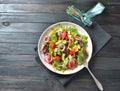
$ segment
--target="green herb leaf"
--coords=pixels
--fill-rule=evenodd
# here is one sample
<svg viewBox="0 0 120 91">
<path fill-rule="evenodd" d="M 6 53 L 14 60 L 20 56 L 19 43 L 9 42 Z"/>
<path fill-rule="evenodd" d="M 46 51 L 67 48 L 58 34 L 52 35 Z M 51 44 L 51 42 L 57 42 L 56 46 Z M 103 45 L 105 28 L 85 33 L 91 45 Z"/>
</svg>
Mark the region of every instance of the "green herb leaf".
<svg viewBox="0 0 120 91">
<path fill-rule="evenodd" d="M 55 33 L 53 33 L 50 38 L 51 41 L 56 42 L 57 42 L 57 37 Z"/>
<path fill-rule="evenodd" d="M 69 30 L 72 35 L 77 34 L 78 34 L 77 30 L 75 26 L 71 27 L 69 27 L 68 30 L 68 32 Z"/>
<path fill-rule="evenodd" d="M 88 37 L 83 35 L 82 38 L 83 43 L 87 43 L 88 41 L 88 39 L 87 41 Z"/>
<path fill-rule="evenodd" d="M 67 59 L 69 58 L 66 58 L 63 60 L 63 64 L 66 66 L 67 65 L 69 60 Z"/>
<path fill-rule="evenodd" d="M 78 56 L 77 61 L 79 65 L 83 63 L 83 59 L 82 56 Z"/>
<path fill-rule="evenodd" d="M 60 61 L 55 60 L 52 66 L 58 70 L 60 71 L 61 70 Z"/>
<path fill-rule="evenodd" d="M 50 54 L 52 55 L 53 51 L 51 47 L 48 48 L 50 49 L 48 49 Z"/>
</svg>

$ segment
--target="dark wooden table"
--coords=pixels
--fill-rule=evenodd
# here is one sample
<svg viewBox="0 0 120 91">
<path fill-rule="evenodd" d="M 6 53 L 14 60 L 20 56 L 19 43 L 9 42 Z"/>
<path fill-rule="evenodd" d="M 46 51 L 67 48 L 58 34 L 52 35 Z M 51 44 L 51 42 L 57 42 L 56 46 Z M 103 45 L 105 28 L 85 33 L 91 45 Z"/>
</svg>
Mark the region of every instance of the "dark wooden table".
<svg viewBox="0 0 120 91">
<path fill-rule="evenodd" d="M 94 82 L 92 78 L 85 68 L 80 73 L 80 74 L 75 77 L 75 79 L 71 81 L 68 85 L 69 86 L 63 87 L 56 79 L 50 78 L 48 79 L 46 75 L 42 73 L 38 63 L 35 61 L 35 57 L 36 53 L 34 50 L 37 44 L 39 37 L 44 30 L 46 28 L 50 25 L 57 22 L 61 21 L 65 21 L 69 18 L 68 17 L 65 13 L 65 11 L 66 7 L 70 4 L 74 4 L 82 10 L 87 10 L 94 5 L 99 1 L 100 1 L 107 7 L 102 15 L 96 17 L 95 20 L 102 26 L 104 30 L 112 35 L 112 39 L 109 42 L 94 58 L 95 59 L 90 62 L 90 67 L 92 71 L 95 75 L 101 82 L 103 85 L 105 90 L 103 91 L 120 91 L 120 0 L 0 0 L 0 91 L 99 91 Z"/>
</svg>

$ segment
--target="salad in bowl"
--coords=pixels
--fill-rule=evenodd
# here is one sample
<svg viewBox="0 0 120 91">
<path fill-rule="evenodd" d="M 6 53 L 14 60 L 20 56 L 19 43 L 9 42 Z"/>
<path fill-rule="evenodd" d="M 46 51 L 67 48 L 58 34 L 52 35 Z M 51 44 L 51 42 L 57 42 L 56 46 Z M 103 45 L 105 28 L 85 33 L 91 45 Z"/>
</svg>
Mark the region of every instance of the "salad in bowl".
<svg viewBox="0 0 120 91">
<path fill-rule="evenodd" d="M 71 74 L 77 72 L 84 67 L 83 66 L 84 61 L 86 61 L 90 59 L 92 52 L 92 43 L 90 38 L 86 31 L 83 28 L 76 24 L 68 22 L 59 22 L 61 23 L 54 24 L 46 29 L 41 36 L 38 45 L 38 53 L 40 58 L 42 62 L 47 68 L 56 73 L 61 74 Z"/>
</svg>

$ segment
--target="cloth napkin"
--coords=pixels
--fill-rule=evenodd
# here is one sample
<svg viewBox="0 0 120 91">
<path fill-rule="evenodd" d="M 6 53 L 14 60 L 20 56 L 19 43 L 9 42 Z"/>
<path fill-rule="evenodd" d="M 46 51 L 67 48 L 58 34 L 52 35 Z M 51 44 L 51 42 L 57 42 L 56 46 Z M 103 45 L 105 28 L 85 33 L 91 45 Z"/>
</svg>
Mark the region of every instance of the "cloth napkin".
<svg viewBox="0 0 120 91">
<path fill-rule="evenodd" d="M 101 28 L 101 26 L 94 21 L 93 22 L 93 26 L 89 27 L 87 27 L 83 26 L 80 22 L 76 21 L 74 21 L 72 20 L 71 22 L 75 23 L 81 26 L 87 31 L 90 36 L 92 40 L 93 46 L 93 53 L 92 57 L 94 57 L 101 49 L 101 47 L 102 49 L 104 45 L 111 39 L 111 35 L 110 35 Z M 47 72 L 44 72 L 48 74 L 45 74 L 51 76 L 51 78 L 55 78 L 58 79 L 59 82 L 64 86 L 70 82 L 68 81 L 71 81 L 77 73 L 70 75 L 61 75 L 54 73 L 50 71 L 46 68 L 45 67 L 40 60 L 38 55 L 36 56 L 36 60 L 40 65 L 40 67 L 46 69 L 45 71 Z M 36 53 L 37 51 L 37 46 L 35 49 Z"/>
</svg>

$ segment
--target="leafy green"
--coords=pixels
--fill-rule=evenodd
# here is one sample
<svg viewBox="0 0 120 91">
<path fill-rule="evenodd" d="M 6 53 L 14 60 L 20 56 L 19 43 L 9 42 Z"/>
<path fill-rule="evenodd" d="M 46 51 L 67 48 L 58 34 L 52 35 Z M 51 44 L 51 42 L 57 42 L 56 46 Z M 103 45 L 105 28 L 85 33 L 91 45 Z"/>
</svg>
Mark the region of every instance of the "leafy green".
<svg viewBox="0 0 120 91">
<path fill-rule="evenodd" d="M 83 35 L 82 38 L 83 43 L 87 43 L 88 41 L 88 39 L 87 41 L 88 37 Z"/>
<path fill-rule="evenodd" d="M 51 47 L 48 48 L 50 49 L 48 49 L 50 54 L 52 55 L 53 51 Z"/>
<path fill-rule="evenodd" d="M 63 61 L 63 64 L 66 65 L 67 65 L 69 60 L 67 59 L 69 58 L 65 58 Z"/>
<path fill-rule="evenodd" d="M 83 62 L 84 52 L 83 54 L 83 49 L 82 47 L 80 51 L 78 51 L 78 56 L 77 60 L 78 64 L 82 64 Z"/>
<path fill-rule="evenodd" d="M 75 44 L 74 42 L 70 44 L 69 47 L 69 48 L 73 48 Z"/>
<path fill-rule="evenodd" d="M 56 53 L 59 55 L 61 55 L 61 52 L 59 48 Z"/>
<path fill-rule="evenodd" d="M 50 36 L 50 40 L 54 42 L 57 42 L 57 37 L 55 33 L 54 33 Z"/>
<path fill-rule="evenodd" d="M 78 34 L 77 30 L 75 26 L 71 27 L 69 27 L 68 30 L 68 32 L 69 30 L 72 35 L 77 34 Z"/>
<path fill-rule="evenodd" d="M 79 65 L 83 63 L 83 59 L 82 56 L 78 56 L 77 59 L 77 61 Z"/>
<path fill-rule="evenodd" d="M 56 56 L 58 54 L 55 52 L 53 52 L 53 56 Z"/>
<path fill-rule="evenodd" d="M 61 68 L 60 65 L 60 61 L 55 60 L 52 66 L 58 70 L 62 69 Z"/>
<path fill-rule="evenodd" d="M 62 67 L 60 61 L 56 60 L 55 60 L 52 66 L 58 70 L 64 72 L 65 70 L 66 69 Z"/>
</svg>

